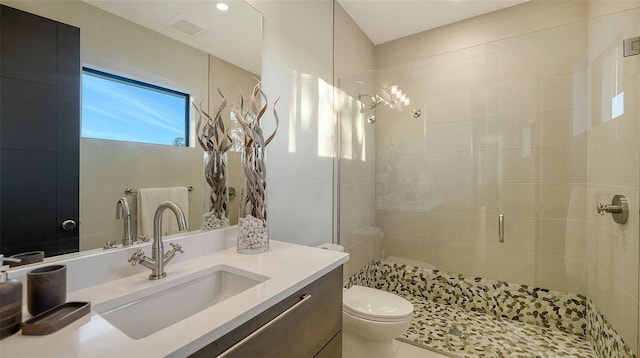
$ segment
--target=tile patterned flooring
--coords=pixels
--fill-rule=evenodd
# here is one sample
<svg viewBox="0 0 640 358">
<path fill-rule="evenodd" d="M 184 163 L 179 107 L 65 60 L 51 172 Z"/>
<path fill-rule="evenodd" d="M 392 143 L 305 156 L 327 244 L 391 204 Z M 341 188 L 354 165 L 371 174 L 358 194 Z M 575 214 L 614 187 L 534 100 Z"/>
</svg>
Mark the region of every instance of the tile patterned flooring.
<svg viewBox="0 0 640 358">
<path fill-rule="evenodd" d="M 414 317 L 412 325 L 400 340 L 414 345 L 427 347 L 445 354 L 443 355 L 405 343 L 401 345 L 396 354 L 396 358 L 430 357 L 500 358 L 504 357 L 525 358 L 554 358 L 558 357 L 593 358 L 597 357 L 586 338 L 535 325 L 506 319 L 490 315 L 467 311 L 454 306 L 439 304 L 422 300 L 413 300 L 414 308 Z M 450 333 L 452 328 L 459 331 L 459 336 Z"/>
</svg>

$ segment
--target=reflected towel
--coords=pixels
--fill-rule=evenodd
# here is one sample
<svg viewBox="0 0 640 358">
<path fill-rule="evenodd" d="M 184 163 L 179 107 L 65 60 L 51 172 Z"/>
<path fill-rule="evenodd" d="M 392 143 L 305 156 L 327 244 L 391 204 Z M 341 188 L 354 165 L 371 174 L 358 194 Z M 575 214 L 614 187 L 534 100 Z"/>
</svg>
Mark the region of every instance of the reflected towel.
<svg viewBox="0 0 640 358">
<path fill-rule="evenodd" d="M 138 235 L 142 235 L 153 239 L 153 220 L 156 209 L 163 201 L 172 201 L 178 205 L 183 211 L 185 216 L 185 221 L 188 223 L 189 200 L 187 187 L 169 187 L 167 188 L 140 188 L 138 192 Z M 162 220 L 162 234 L 165 235 L 177 233 L 178 231 L 177 219 L 171 210 L 165 210 Z"/>
</svg>

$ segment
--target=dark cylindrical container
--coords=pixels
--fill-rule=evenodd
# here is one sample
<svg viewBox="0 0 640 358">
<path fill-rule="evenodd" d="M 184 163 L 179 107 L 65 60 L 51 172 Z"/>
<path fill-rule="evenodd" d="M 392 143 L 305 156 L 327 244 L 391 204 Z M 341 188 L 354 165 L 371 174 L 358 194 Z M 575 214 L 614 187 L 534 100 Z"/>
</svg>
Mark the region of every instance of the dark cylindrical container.
<svg viewBox="0 0 640 358">
<path fill-rule="evenodd" d="M 29 313 L 34 316 L 50 308 L 57 306 L 66 302 L 67 285 L 66 284 L 66 265 L 51 265 L 32 270 L 27 273 L 27 304 Z"/>
<path fill-rule="evenodd" d="M 7 273 L 3 271 L 0 278 L 0 340 L 11 335 L 20 330 L 22 318 L 22 284 L 17 279 L 7 279 Z"/>
<path fill-rule="evenodd" d="M 15 262 L 9 261 L 9 266 L 12 267 L 21 266 L 44 261 L 44 251 L 33 251 L 31 252 L 26 252 L 17 254 L 10 256 L 11 258 L 20 259 L 20 262 Z"/>
</svg>

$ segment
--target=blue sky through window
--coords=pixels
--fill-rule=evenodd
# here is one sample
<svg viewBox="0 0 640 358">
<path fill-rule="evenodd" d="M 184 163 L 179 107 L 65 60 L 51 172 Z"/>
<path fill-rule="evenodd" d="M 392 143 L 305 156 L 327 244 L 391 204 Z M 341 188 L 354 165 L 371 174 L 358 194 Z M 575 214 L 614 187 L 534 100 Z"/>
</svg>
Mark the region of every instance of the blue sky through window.
<svg viewBox="0 0 640 358">
<path fill-rule="evenodd" d="M 170 145 L 174 145 L 175 139 L 182 136 L 184 144 L 186 127 L 188 95 L 152 86 L 147 87 L 134 81 L 126 82 L 115 77 L 97 75 L 83 71 L 82 80 L 82 137 Z"/>
</svg>

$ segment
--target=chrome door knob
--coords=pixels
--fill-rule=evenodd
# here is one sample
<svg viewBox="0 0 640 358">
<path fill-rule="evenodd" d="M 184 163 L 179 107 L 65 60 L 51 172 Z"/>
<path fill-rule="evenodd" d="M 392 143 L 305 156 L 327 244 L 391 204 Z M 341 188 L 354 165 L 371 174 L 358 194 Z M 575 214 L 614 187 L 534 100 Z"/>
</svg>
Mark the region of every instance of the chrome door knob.
<svg viewBox="0 0 640 358">
<path fill-rule="evenodd" d="M 68 220 L 64 220 L 61 225 L 62 229 L 66 231 L 71 231 L 76 229 L 77 225 L 76 221 L 71 219 L 66 219 Z"/>
</svg>

